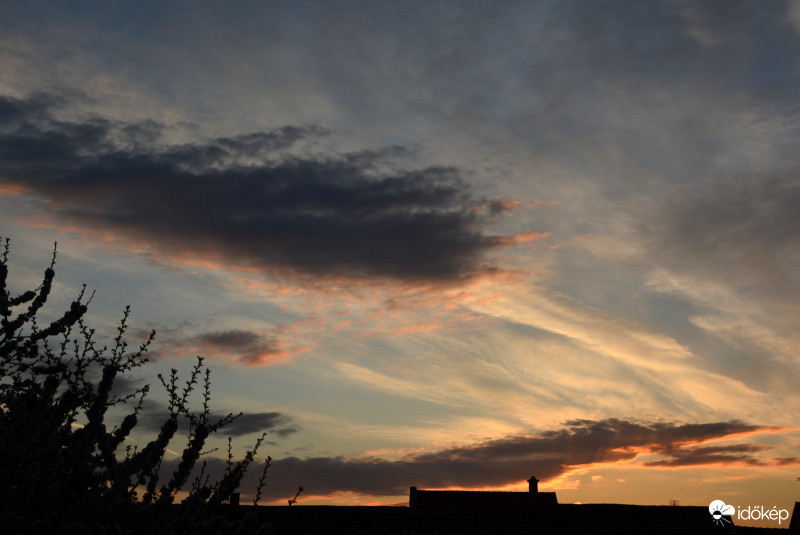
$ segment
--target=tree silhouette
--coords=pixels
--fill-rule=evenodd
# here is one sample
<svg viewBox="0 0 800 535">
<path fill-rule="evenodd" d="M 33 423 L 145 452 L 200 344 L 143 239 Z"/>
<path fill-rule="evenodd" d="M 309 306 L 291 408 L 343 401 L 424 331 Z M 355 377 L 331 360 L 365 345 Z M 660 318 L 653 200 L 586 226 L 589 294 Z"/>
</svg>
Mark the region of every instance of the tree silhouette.
<svg viewBox="0 0 800 535">
<path fill-rule="evenodd" d="M 158 376 L 169 397 L 162 426 L 156 437 L 139 449 L 126 440 L 137 423 L 149 385 L 126 394 L 113 393 L 114 380 L 147 362 L 146 353 L 155 338 L 155 330 L 137 347 L 130 348 L 127 341 L 129 308 L 125 308 L 111 347 L 101 346 L 95 340 L 95 332 L 83 320 L 92 298 L 83 287 L 69 307 L 59 318 L 44 327 L 36 319 L 50 294 L 55 274 L 56 248 L 38 288 L 13 295 L 7 285 L 10 240 L 0 243 L 0 463 L 0 524 L 5 533 L 218 533 L 234 527 L 222 519 L 223 503 L 234 493 L 263 440 L 263 434 L 239 462 L 234 462 L 230 450 L 226 470 L 218 481 L 210 482 L 203 463 L 199 474 L 187 490 L 189 481 L 209 437 L 240 415 L 229 414 L 212 421 L 210 405 L 210 371 L 199 356 L 187 380 L 181 381 L 174 368 L 168 378 Z M 181 421 L 188 422 L 187 442 L 174 473 L 162 479 L 162 462 L 169 443 L 175 438 Z M 106 418 L 110 407 L 128 407 L 129 414 L 111 428 Z M 190 409 L 189 396 L 198 388 L 202 393 L 202 407 L 196 412 Z M 235 529 L 255 532 L 255 523 L 252 517 Z M 179 505 L 174 503 L 178 492 L 184 490 L 186 496 Z M 259 496 L 265 473 L 259 482 Z M 268 533 L 265 525 L 258 531 Z"/>
</svg>

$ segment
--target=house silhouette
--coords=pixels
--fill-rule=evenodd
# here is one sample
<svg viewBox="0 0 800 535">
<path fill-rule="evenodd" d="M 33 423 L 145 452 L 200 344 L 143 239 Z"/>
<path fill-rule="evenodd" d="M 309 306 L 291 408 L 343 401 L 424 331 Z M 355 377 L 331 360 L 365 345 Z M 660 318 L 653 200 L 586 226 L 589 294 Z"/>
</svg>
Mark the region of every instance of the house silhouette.
<svg viewBox="0 0 800 535">
<path fill-rule="evenodd" d="M 488 491 L 421 490 L 416 487 L 410 487 L 409 502 L 409 508 L 450 508 L 473 507 L 502 506 L 547 505 L 558 505 L 557 497 L 555 492 L 539 492 L 538 487 L 539 480 L 533 476 L 527 481 L 529 485 L 528 492 Z"/>
<path fill-rule="evenodd" d="M 483 535 L 501 534 L 506 535 L 626 535 L 721 534 L 725 533 L 744 534 L 757 530 L 759 534 L 774 531 L 762 528 L 744 528 L 734 525 L 732 518 L 726 516 L 723 522 L 715 522 L 707 506 L 679 506 L 675 503 L 661 506 L 601 503 L 597 504 L 559 504 L 555 492 L 539 492 L 537 479 L 531 476 L 527 492 L 425 490 L 410 487 L 408 512 L 412 515 L 427 515 L 427 521 L 431 523 L 435 521 L 449 528 L 451 533 Z M 792 533 L 786 529 L 781 533 Z"/>
</svg>

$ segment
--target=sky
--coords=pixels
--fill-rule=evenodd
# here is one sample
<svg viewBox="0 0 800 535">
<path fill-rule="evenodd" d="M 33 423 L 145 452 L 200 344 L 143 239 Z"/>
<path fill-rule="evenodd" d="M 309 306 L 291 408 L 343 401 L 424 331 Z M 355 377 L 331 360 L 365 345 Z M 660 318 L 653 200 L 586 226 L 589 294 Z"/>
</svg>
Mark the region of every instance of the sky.
<svg viewBox="0 0 800 535">
<path fill-rule="evenodd" d="M 213 406 L 221 413 L 247 413 L 227 429 L 240 454 L 267 430 L 263 454 L 274 458 L 264 496 L 268 503 L 284 503 L 303 484 L 302 504 L 407 504 L 408 488 L 525 490 L 532 474 L 562 502 L 708 505 L 712 501 L 788 509 L 800 496 L 800 308 L 800 177 L 800 3 L 776 1 L 618 1 L 232 2 L 33 2 L 5 5 L 0 32 L 0 235 L 11 239 L 10 284 L 21 290 L 36 286 L 57 242 L 56 283 L 48 313 L 55 315 L 86 285 L 93 292 L 89 323 L 111 337 L 125 305 L 132 305 L 130 340 L 141 341 L 152 328 L 158 332 L 148 364 L 122 386 L 156 383 L 136 440 L 145 440 L 158 428 L 164 396 L 154 377 L 175 367 L 185 377 L 199 354 L 212 369 Z M 261 469 L 255 467 L 239 489 L 248 497 Z"/>
</svg>

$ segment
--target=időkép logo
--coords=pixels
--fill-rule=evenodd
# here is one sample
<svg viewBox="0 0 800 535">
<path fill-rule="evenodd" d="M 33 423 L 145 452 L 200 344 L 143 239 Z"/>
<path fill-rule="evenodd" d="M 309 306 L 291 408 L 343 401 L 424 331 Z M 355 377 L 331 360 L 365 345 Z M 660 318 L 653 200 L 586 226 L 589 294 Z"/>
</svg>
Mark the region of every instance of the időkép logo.
<svg viewBox="0 0 800 535">
<path fill-rule="evenodd" d="M 709 506 L 709 511 L 712 517 L 713 522 L 720 525 L 731 522 L 727 517 L 734 517 L 738 520 L 776 520 L 779 525 L 785 520 L 789 519 L 789 511 L 785 509 L 778 509 L 776 505 L 771 508 L 760 506 L 749 506 L 736 508 L 732 505 L 726 504 L 721 500 L 713 500 Z"/>
</svg>

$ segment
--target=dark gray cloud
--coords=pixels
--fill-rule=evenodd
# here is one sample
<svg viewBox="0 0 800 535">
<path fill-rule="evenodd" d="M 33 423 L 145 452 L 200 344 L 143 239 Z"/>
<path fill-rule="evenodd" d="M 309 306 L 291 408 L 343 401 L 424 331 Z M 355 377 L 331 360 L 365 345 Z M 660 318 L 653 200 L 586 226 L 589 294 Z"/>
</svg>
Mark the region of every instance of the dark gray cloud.
<svg viewBox="0 0 800 535">
<path fill-rule="evenodd" d="M 266 270 L 277 269 L 316 275 L 351 277 L 387 277 L 404 280 L 460 280 L 486 269 L 485 254 L 504 243 L 502 238 L 486 234 L 486 215 L 475 207 L 487 201 L 475 199 L 455 168 L 436 167 L 414 170 L 392 170 L 391 157 L 403 151 L 399 148 L 334 155 L 298 155 L 287 150 L 299 141 L 325 134 L 317 127 L 292 127 L 241 136 L 220 138 L 197 144 L 165 145 L 159 142 L 160 125 L 153 122 L 131 124 L 94 117 L 79 121 L 58 121 L 39 100 L 20 100 L 5 97 L 0 104 L 6 121 L 0 125 L 0 176 L 6 185 L 18 186 L 43 199 L 48 218 L 84 229 L 102 229 L 144 242 L 168 255 L 198 258 Z"/>
<path fill-rule="evenodd" d="M 672 467 L 715 464 L 743 464 L 760 466 L 769 464 L 761 459 L 753 457 L 753 454 L 764 451 L 767 447 L 741 444 L 735 445 L 701 447 L 671 448 L 662 451 L 672 457 L 668 459 L 646 462 L 645 466 L 653 466 Z"/>
<path fill-rule="evenodd" d="M 223 429 L 223 434 L 232 436 L 255 435 L 261 432 L 267 432 L 271 435 L 276 435 L 282 438 L 285 438 L 297 432 L 298 428 L 290 417 L 280 412 L 265 412 L 263 413 L 246 413 L 241 415 Z"/>
<path fill-rule="evenodd" d="M 219 429 L 219 435 L 236 437 L 245 436 L 257 436 L 264 432 L 270 437 L 277 436 L 284 439 L 300 429 L 291 417 L 280 412 L 273 412 L 249 413 L 240 415 L 232 422 Z M 157 433 L 168 418 L 168 413 L 154 403 L 148 402 L 137 419 L 136 432 Z M 226 415 L 221 413 L 212 413 L 209 420 L 214 423 Z M 186 420 L 181 420 L 179 427 L 179 434 L 184 432 L 188 429 Z"/>
<path fill-rule="evenodd" d="M 618 448 L 633 447 L 659 446 L 662 451 L 670 451 L 670 447 L 686 442 L 707 440 L 729 434 L 758 430 L 760 427 L 737 422 L 724 422 L 700 424 L 676 424 L 668 422 L 643 423 L 634 421 L 612 418 L 600 421 L 578 420 L 566 422 L 565 427 L 559 430 L 545 432 L 533 437 L 510 437 L 488 442 L 476 447 L 458 448 L 432 454 L 431 458 L 472 459 L 476 460 L 485 459 L 519 458 L 532 455 L 550 455 L 559 452 L 564 455 L 577 455 L 595 462 L 592 457 L 597 455 L 597 460 L 608 460 L 609 456 L 618 455 Z M 629 454 L 624 452 L 623 458 L 628 458 Z M 564 464 L 580 464 L 572 461 Z"/>
<path fill-rule="evenodd" d="M 46 119 L 49 115 L 49 110 L 62 103 L 62 100 L 55 96 L 47 94 L 34 94 L 25 99 L 17 99 L 5 97 L 0 97 L 0 125 L 19 125 L 31 120 L 39 120 Z"/>
<path fill-rule="evenodd" d="M 211 332 L 199 335 L 196 338 L 198 341 L 219 347 L 228 348 L 236 348 L 253 346 L 259 343 L 262 338 L 255 332 L 238 329 L 231 329 L 231 330 Z"/>
<path fill-rule="evenodd" d="M 562 429 L 531 436 L 511 436 L 470 447 L 451 448 L 434 453 L 411 455 L 394 461 L 377 458 L 356 459 L 342 457 L 284 458 L 273 462 L 265 495 L 270 499 L 284 498 L 301 484 L 311 494 L 325 494 L 337 491 L 349 491 L 373 495 L 395 495 L 407 493 L 409 485 L 430 488 L 453 486 L 469 487 L 500 486 L 523 481 L 533 475 L 545 480 L 557 476 L 574 466 L 634 459 L 641 452 L 665 455 L 665 460 L 652 462 L 647 465 L 664 467 L 720 463 L 764 464 L 754 455 L 766 449 L 755 445 L 695 446 L 691 444 L 737 434 L 769 429 L 736 421 L 699 424 L 677 424 L 666 422 L 646 423 L 617 419 L 598 421 L 583 420 L 570 422 Z M 259 469 L 255 467 L 244 482 L 241 491 L 247 493 L 252 492 Z"/>
<path fill-rule="evenodd" d="M 277 338 L 254 332 L 238 329 L 205 333 L 188 339 L 185 343 L 197 343 L 201 351 L 209 352 L 213 355 L 223 355 L 236 360 L 244 364 L 256 365 L 282 359 L 287 355 L 287 351 L 281 347 Z"/>
<path fill-rule="evenodd" d="M 779 458 L 772 459 L 778 465 L 789 465 L 800 464 L 800 457 L 783 457 Z"/>
<path fill-rule="evenodd" d="M 249 366 L 268 365 L 285 360 L 293 354 L 308 351 L 307 347 L 290 346 L 281 339 L 281 327 L 264 331 L 254 331 L 242 329 L 202 332 L 198 334 L 187 334 L 180 330 L 168 329 L 165 335 L 159 338 L 157 346 L 146 353 L 149 359 L 156 360 L 175 355 L 198 355 L 214 358 L 222 358 Z"/>
</svg>

